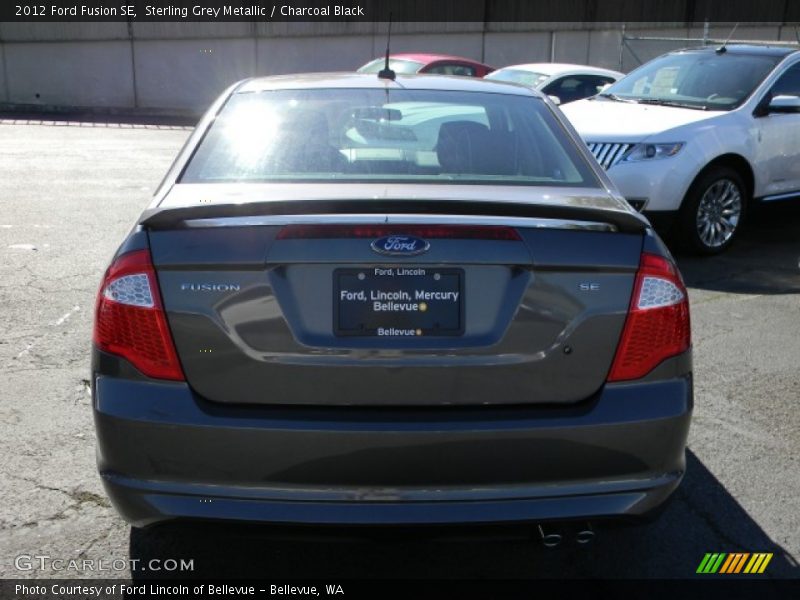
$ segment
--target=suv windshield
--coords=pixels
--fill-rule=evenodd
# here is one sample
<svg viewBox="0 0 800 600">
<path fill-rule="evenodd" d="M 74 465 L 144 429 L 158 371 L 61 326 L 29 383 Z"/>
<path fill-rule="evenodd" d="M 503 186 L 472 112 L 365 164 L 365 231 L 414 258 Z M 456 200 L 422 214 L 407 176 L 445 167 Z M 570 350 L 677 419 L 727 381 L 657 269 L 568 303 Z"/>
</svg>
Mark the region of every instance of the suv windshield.
<svg viewBox="0 0 800 600">
<path fill-rule="evenodd" d="M 560 186 L 599 187 L 599 182 L 570 137 L 541 100 L 520 95 L 447 91 L 364 89 L 299 89 L 236 94 L 229 100 L 201 142 L 181 177 L 181 183 L 256 181 L 319 181 L 346 182 L 363 181 L 491 183 Z"/>
<path fill-rule="evenodd" d="M 740 105 L 775 66 L 782 57 L 762 55 L 746 55 L 729 52 L 718 53 L 703 51 L 687 51 L 663 56 L 643 65 L 606 90 L 601 96 L 613 99 L 713 110 L 730 110 Z"/>
</svg>

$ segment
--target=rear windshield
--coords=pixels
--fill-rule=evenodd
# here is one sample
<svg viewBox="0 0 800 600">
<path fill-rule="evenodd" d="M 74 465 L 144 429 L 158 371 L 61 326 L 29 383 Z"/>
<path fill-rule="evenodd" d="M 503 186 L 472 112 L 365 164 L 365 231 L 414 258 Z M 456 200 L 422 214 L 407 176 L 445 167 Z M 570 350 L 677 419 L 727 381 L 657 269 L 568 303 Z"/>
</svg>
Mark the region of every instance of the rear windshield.
<svg viewBox="0 0 800 600">
<path fill-rule="evenodd" d="M 571 138 L 541 100 L 525 96 L 472 92 L 368 89 L 301 89 L 236 94 L 228 101 L 193 155 L 181 179 L 182 183 L 297 181 L 314 182 L 444 182 L 596 187 L 600 185 Z"/>
</svg>

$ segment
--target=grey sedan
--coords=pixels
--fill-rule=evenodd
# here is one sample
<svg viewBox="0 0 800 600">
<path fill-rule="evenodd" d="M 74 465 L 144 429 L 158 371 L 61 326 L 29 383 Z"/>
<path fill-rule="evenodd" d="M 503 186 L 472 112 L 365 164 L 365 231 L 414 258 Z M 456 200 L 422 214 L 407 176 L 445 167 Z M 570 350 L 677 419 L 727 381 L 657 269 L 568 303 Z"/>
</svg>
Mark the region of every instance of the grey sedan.
<svg viewBox="0 0 800 600">
<path fill-rule="evenodd" d="M 693 399 L 688 296 L 673 260 L 644 217 L 630 209 L 554 105 L 537 91 L 485 80 L 341 73 L 251 79 L 233 86 L 210 108 L 107 269 L 97 300 L 92 373 L 99 470 L 110 498 L 121 515 L 136 526 L 183 518 L 314 524 L 403 524 L 510 523 L 526 526 L 571 520 L 647 517 L 657 511 L 681 482 Z"/>
</svg>

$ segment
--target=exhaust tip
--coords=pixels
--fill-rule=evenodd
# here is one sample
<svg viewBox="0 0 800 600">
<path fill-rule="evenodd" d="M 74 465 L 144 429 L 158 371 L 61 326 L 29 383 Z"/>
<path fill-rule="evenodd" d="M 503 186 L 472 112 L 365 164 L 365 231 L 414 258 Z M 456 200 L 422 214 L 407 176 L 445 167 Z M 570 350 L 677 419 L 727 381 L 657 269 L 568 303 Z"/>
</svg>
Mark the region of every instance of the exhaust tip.
<svg viewBox="0 0 800 600">
<path fill-rule="evenodd" d="M 576 543 L 583 545 L 588 544 L 595 539 L 595 533 L 591 525 L 587 523 L 584 528 L 578 531 L 576 538 Z"/>
<path fill-rule="evenodd" d="M 557 546 L 561 543 L 562 539 L 561 534 L 555 532 L 548 529 L 547 530 L 541 525 L 537 525 L 542 543 L 544 546 L 549 548 Z"/>
</svg>

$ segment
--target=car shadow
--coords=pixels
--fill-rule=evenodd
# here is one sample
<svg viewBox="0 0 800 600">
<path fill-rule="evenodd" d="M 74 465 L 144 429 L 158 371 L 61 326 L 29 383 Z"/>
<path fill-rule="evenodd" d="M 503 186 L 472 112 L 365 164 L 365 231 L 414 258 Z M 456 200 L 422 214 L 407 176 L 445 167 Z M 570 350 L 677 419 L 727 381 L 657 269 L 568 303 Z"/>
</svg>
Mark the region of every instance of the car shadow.
<svg viewBox="0 0 800 600">
<path fill-rule="evenodd" d="M 273 578 L 316 579 L 332 578 L 467 579 L 502 579 L 610 577 L 617 578 L 681 578 L 692 577 L 706 552 L 774 552 L 766 574 L 770 577 L 800 577 L 796 559 L 772 540 L 693 454 L 688 451 L 686 478 L 665 511 L 655 522 L 635 527 L 596 523 L 597 538 L 591 545 L 579 546 L 570 534 L 557 548 L 546 548 L 534 538 L 512 540 L 468 539 L 443 541 L 430 538 L 436 530 L 367 531 L 339 530 L 329 538 L 288 536 L 267 526 L 189 523 L 164 525 L 142 530 L 131 529 L 129 555 L 144 567 L 163 564 L 168 559 L 194 561 L 192 572 L 139 571 L 131 574 L 135 581 L 161 577 L 216 578 Z"/>
<path fill-rule="evenodd" d="M 780 294 L 800 292 L 800 200 L 770 205 L 757 206 L 751 212 L 739 237 L 727 252 L 717 256 L 707 257 L 677 256 L 679 266 L 688 287 L 723 292 L 747 294 Z"/>
</svg>

